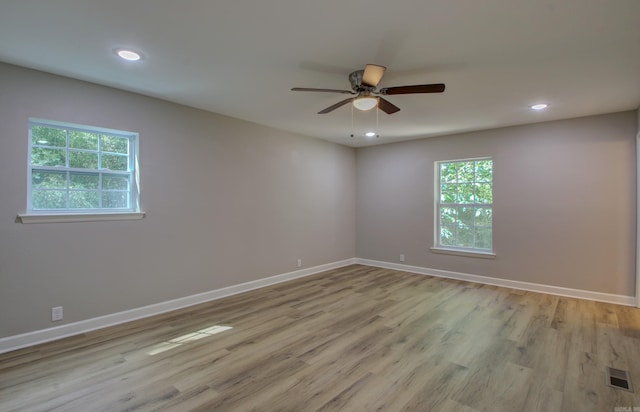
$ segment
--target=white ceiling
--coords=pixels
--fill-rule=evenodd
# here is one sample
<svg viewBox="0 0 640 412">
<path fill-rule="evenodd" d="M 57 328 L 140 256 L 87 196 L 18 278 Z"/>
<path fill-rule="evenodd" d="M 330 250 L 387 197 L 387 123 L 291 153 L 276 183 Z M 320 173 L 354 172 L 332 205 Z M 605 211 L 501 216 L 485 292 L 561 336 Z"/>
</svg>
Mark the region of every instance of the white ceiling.
<svg viewBox="0 0 640 412">
<path fill-rule="evenodd" d="M 0 61 L 16 64 L 132 91 L 282 129 L 357 147 L 452 133 L 634 109 L 640 105 L 640 0 L 397 0 L 384 2 L 368 0 L 217 0 L 1 0 L 0 5 Z M 348 135 L 375 126 L 375 111 L 356 113 L 353 130 L 349 104 L 322 116 L 316 112 L 347 97 L 339 94 L 292 92 L 290 87 L 349 89 L 348 74 L 370 62 L 389 67 L 379 87 L 445 82 L 447 90 L 442 94 L 388 96 L 388 100 L 403 109 L 392 116 L 379 111 L 379 139 Z M 143 51 L 144 60 L 135 64 L 120 61 L 112 51 L 119 46 Z M 542 101 L 551 105 L 545 112 L 531 112 L 529 105 Z"/>
</svg>

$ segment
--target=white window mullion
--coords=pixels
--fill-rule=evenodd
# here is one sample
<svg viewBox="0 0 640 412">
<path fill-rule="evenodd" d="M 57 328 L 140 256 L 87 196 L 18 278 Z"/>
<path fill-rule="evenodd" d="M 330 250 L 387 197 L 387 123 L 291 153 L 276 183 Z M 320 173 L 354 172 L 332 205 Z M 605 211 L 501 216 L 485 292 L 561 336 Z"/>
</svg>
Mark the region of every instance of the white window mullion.
<svg viewBox="0 0 640 412">
<path fill-rule="evenodd" d="M 99 173 L 98 192 L 98 200 L 99 208 L 101 209 L 103 208 L 102 201 L 103 195 L 102 197 L 103 189 L 103 173 Z"/>
<path fill-rule="evenodd" d="M 27 201 L 27 210 L 32 210 L 33 206 L 32 205 L 32 175 L 33 165 L 32 167 L 33 162 L 32 158 L 33 144 L 32 129 L 33 128 L 29 127 L 28 140 L 28 159 L 27 188 L 28 192 Z"/>
<path fill-rule="evenodd" d="M 98 169 L 102 169 L 102 157 L 101 159 L 102 151 L 101 147 L 102 143 L 102 134 L 99 134 L 98 137 Z"/>
<path fill-rule="evenodd" d="M 70 149 L 69 132 L 66 128 L 65 130 L 65 138 L 66 142 L 65 149 L 65 167 L 68 169 L 70 165 L 69 160 L 70 162 L 70 154 L 69 147 Z"/>
<path fill-rule="evenodd" d="M 129 185 L 128 206 L 131 210 L 139 207 L 139 191 L 138 180 L 139 176 L 138 163 L 138 148 L 139 141 L 130 136 L 128 150 L 130 163 L 129 165 L 129 169 L 131 173 L 129 179 Z"/>
<path fill-rule="evenodd" d="M 70 207 L 70 173 L 68 170 L 66 173 L 66 208 L 69 209 Z"/>
</svg>

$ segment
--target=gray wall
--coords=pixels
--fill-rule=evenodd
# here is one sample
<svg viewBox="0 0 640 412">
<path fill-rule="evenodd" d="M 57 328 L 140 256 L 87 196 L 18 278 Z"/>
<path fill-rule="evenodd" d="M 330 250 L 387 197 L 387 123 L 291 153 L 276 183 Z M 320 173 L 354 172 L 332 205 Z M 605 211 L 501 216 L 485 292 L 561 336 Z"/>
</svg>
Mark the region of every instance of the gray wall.
<svg viewBox="0 0 640 412">
<path fill-rule="evenodd" d="M 297 259 L 302 258 L 304 268 L 355 257 L 355 151 L 349 148 L 130 93 L 0 63 L 0 338 L 125 310 L 296 270 Z M 63 223 L 26 225 L 14 222 L 17 214 L 26 210 L 27 138 L 29 117 L 35 117 L 140 132 L 140 143 L 142 208 L 149 214 L 141 221 Z M 50 307 L 64 305 L 65 320 L 54 324 L 50 323 Z"/>
<path fill-rule="evenodd" d="M 399 254 L 404 254 L 408 265 L 542 284 L 630 296 L 635 294 L 636 165 L 635 161 L 636 111 L 507 128 L 358 149 L 356 155 L 357 257 L 389 262 L 398 262 Z M 434 254 L 428 249 L 433 246 L 434 220 L 434 161 L 477 157 L 492 156 L 494 161 L 494 249 L 497 256 L 495 260 Z"/>
</svg>

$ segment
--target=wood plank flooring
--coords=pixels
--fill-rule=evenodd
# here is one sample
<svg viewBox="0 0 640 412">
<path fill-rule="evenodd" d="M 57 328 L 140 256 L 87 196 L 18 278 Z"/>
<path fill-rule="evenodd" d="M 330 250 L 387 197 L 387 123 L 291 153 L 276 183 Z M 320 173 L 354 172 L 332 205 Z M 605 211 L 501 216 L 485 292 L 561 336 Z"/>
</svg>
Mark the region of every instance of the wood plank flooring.
<svg viewBox="0 0 640 412">
<path fill-rule="evenodd" d="M 640 309 L 521 291 L 363 266 L 354 265 L 158 316 L 0 355 L 0 411 L 465 411 L 616 411 L 615 407 L 640 408 Z M 629 370 L 636 393 L 606 387 L 605 366 Z"/>
</svg>

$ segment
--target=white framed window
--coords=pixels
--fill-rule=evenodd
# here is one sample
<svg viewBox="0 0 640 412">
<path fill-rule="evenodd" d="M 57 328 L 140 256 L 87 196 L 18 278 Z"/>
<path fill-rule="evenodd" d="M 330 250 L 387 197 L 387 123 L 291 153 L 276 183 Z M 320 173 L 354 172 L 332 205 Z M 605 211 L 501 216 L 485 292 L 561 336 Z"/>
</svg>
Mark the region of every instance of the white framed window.
<svg viewBox="0 0 640 412">
<path fill-rule="evenodd" d="M 29 119 L 28 184 L 27 215 L 113 214 L 140 213 L 138 167 L 138 133 L 37 119 Z"/>
<path fill-rule="evenodd" d="M 435 244 L 434 251 L 445 250 L 476 253 L 493 255 L 493 243 L 492 239 L 493 223 L 493 162 L 492 158 L 467 159 L 435 162 L 435 197 L 436 201 L 435 214 Z"/>
</svg>

